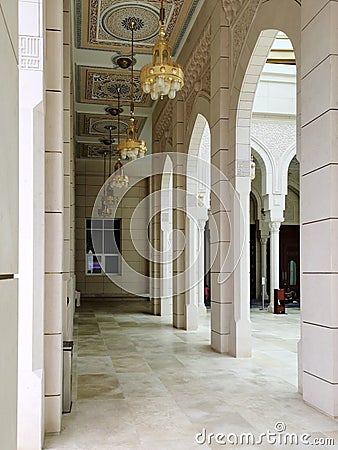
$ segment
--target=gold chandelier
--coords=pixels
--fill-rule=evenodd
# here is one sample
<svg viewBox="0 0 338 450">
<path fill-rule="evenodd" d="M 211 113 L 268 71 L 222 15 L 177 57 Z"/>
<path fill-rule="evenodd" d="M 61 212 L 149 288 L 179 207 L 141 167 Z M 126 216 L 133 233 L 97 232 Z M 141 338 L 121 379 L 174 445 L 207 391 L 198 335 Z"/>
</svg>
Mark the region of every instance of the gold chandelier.
<svg viewBox="0 0 338 450">
<path fill-rule="evenodd" d="M 118 143 L 118 149 L 121 159 L 126 159 L 127 157 L 132 160 L 139 158 L 144 156 L 147 150 L 145 140 L 138 140 L 137 131 L 138 131 L 135 124 L 134 111 L 134 72 L 133 68 L 134 56 L 134 36 L 135 22 L 132 20 L 128 23 L 132 33 L 132 43 L 131 66 L 131 87 L 130 92 L 131 96 L 130 109 L 130 118 L 129 123 L 126 134 L 126 139 Z"/>
<path fill-rule="evenodd" d="M 165 11 L 163 5 L 163 0 L 161 0 L 160 18 L 159 23 L 160 27 L 159 32 L 159 39 L 153 48 L 152 56 L 153 54 L 152 64 L 148 64 L 143 67 L 140 74 L 141 86 L 144 93 L 149 94 L 150 92 L 152 100 L 157 100 L 160 96 L 161 100 L 166 94 L 171 99 L 175 98 L 177 92 L 182 89 L 184 82 L 184 74 L 182 69 L 178 64 L 174 64 L 171 59 L 171 48 L 165 38 Z"/>
<path fill-rule="evenodd" d="M 98 209 L 98 213 L 100 217 L 108 217 L 112 214 L 114 205 L 118 203 L 119 199 L 114 193 L 113 186 L 106 183 L 107 173 L 108 171 L 108 176 L 110 176 L 112 168 L 112 146 L 113 142 L 112 135 L 112 131 L 113 127 L 111 125 L 104 128 L 109 129 L 109 138 L 105 138 L 100 141 L 109 147 L 109 149 L 104 149 L 103 152 L 104 161 L 103 162 L 103 194 L 101 198 L 101 208 Z M 108 166 L 108 170 L 106 169 L 108 156 L 109 154 Z"/>
<path fill-rule="evenodd" d="M 129 179 L 127 175 L 125 175 L 122 163 L 119 156 L 114 168 L 114 174 L 111 178 L 109 185 L 112 189 L 117 188 L 128 187 L 129 183 Z M 118 103 L 117 107 L 110 107 L 106 108 L 106 111 L 113 116 L 117 116 L 117 127 L 118 137 L 117 148 L 119 148 L 120 140 L 120 113 L 124 111 L 120 106 L 120 93 L 121 89 L 119 85 L 116 88 L 118 99 Z"/>
</svg>

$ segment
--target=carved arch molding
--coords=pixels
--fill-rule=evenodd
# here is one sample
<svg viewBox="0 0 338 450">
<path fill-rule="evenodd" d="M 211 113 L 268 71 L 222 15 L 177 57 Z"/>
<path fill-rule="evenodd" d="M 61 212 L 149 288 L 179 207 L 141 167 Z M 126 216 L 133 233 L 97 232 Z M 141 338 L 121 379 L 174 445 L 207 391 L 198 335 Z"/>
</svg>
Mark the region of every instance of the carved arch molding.
<svg viewBox="0 0 338 450">
<path fill-rule="evenodd" d="M 211 33 L 210 22 L 203 31 L 195 48 L 185 67 L 185 84 L 180 96 L 185 103 L 185 116 L 189 117 L 198 93 L 203 92 L 210 97 L 210 53 Z M 233 70 L 237 67 L 240 55 L 247 35 L 258 8 L 261 3 L 271 1 L 269 0 L 221 0 L 231 31 L 232 40 L 231 38 L 232 47 L 231 56 Z M 173 110 L 173 101 L 167 101 L 162 110 L 157 121 L 154 125 L 154 134 L 155 140 L 160 140 L 166 130 L 170 132 L 171 117 Z M 294 0 L 300 5 L 302 0 Z"/>
</svg>

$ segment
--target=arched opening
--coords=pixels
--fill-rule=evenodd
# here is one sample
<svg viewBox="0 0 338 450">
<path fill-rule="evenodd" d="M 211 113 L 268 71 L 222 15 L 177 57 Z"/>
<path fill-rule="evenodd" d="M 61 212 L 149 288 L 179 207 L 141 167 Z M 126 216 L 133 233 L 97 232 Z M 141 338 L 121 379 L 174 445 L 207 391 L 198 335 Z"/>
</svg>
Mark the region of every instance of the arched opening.
<svg viewBox="0 0 338 450">
<path fill-rule="evenodd" d="M 208 303 L 210 299 L 210 285 L 206 285 L 209 281 L 208 268 L 207 264 L 209 251 L 206 245 L 206 225 L 208 218 L 208 213 L 210 206 L 210 179 L 211 175 L 210 166 L 210 129 L 207 121 L 204 116 L 198 114 L 195 122 L 190 141 L 187 164 L 186 181 L 186 222 L 188 245 L 188 250 L 186 256 L 187 279 L 186 280 L 187 286 L 185 320 L 187 329 L 197 329 L 198 325 L 198 321 L 199 311 L 205 311 L 205 307 Z"/>
<path fill-rule="evenodd" d="M 172 279 L 173 275 L 173 244 L 172 240 L 173 224 L 173 165 L 169 155 L 167 155 L 163 169 L 161 185 L 161 213 L 160 220 L 161 236 L 160 240 L 161 244 L 160 286 L 161 309 L 160 314 L 162 316 L 172 316 L 173 300 L 173 283 Z"/>
<path fill-rule="evenodd" d="M 281 289 L 280 267 L 286 260 L 293 282 L 299 271 L 299 263 L 294 252 L 289 259 L 284 257 L 284 247 L 281 247 L 280 230 L 285 218 L 285 213 L 289 214 L 287 198 L 288 190 L 288 169 L 290 162 L 296 153 L 296 81 L 297 77 L 295 55 L 291 42 L 285 34 L 277 30 L 263 30 L 258 38 L 244 77 L 239 97 L 236 126 L 236 153 L 237 167 L 247 167 L 247 172 L 238 175 L 236 189 L 238 193 L 245 218 L 248 241 L 244 243 L 244 252 L 237 270 L 241 275 L 242 284 L 236 284 L 240 304 L 260 308 L 263 312 L 268 305 L 271 313 L 274 309 L 274 289 Z M 250 318 L 259 329 L 261 317 L 257 316 L 258 309 L 250 311 Z M 255 173 L 250 182 L 250 162 L 252 156 L 255 164 Z"/>
</svg>

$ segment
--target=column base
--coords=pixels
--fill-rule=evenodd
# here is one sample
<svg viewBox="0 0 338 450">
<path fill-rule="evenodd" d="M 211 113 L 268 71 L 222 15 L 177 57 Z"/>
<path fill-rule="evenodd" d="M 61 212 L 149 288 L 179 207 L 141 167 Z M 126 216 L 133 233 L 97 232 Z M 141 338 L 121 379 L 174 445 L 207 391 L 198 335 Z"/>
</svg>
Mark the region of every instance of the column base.
<svg viewBox="0 0 338 450">
<path fill-rule="evenodd" d="M 189 331 L 194 331 L 198 329 L 198 319 L 199 315 L 198 306 L 196 305 L 190 304 L 185 306 L 185 329 Z"/>
<path fill-rule="evenodd" d="M 212 349 L 219 353 L 225 354 L 229 352 L 229 334 L 220 334 L 212 330 L 211 333 L 211 345 Z"/>
<path fill-rule="evenodd" d="M 173 326 L 174 328 L 183 329 L 185 328 L 185 319 L 184 315 L 180 315 L 174 314 L 173 317 Z"/>
<path fill-rule="evenodd" d="M 274 306 L 271 302 L 268 306 L 267 311 L 271 313 L 274 313 Z"/>
<path fill-rule="evenodd" d="M 300 339 L 297 344 L 297 349 L 298 369 L 298 391 L 301 395 L 303 392 L 303 376 L 302 349 L 302 339 Z"/>
<path fill-rule="evenodd" d="M 210 308 L 208 309 L 204 306 L 206 305 L 201 305 L 198 307 L 198 311 L 200 315 L 204 315 L 210 311 L 212 309 Z"/>
<path fill-rule="evenodd" d="M 168 298 L 161 298 L 160 303 L 161 307 L 161 311 L 160 315 L 168 317 L 168 316 L 172 316 L 173 312 L 173 307 L 172 300 L 171 296 L 170 298 L 166 297 Z"/>
<path fill-rule="evenodd" d="M 233 322 L 230 328 L 229 345 L 230 355 L 239 358 L 249 358 L 252 356 L 251 337 L 251 324 L 249 320 L 240 320 L 236 322 Z"/>
<path fill-rule="evenodd" d="M 338 385 L 330 383 L 322 379 L 316 377 L 308 373 L 303 372 L 303 398 L 304 402 L 325 414 L 331 417 L 336 419 L 338 416 Z"/>
</svg>

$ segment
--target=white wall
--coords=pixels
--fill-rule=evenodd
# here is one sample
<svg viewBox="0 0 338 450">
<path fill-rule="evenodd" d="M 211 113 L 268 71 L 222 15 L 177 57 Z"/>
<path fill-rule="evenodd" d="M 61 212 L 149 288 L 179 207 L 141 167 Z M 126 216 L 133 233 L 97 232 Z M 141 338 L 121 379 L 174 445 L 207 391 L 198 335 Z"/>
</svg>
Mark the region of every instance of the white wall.
<svg viewBox="0 0 338 450">
<path fill-rule="evenodd" d="M 0 133 L 1 138 L 0 143 L 0 230 L 1 242 L 0 265 L 0 328 L 1 332 L 0 343 L 0 383 L 0 438 L 1 448 L 5 450 L 17 450 L 17 326 L 18 286 L 17 279 L 12 278 L 18 273 L 18 59 L 17 44 L 18 28 L 17 24 L 18 10 L 18 3 L 0 0 L 0 51 L 2 63 L 0 65 L 0 100 L 1 108 Z"/>
</svg>

